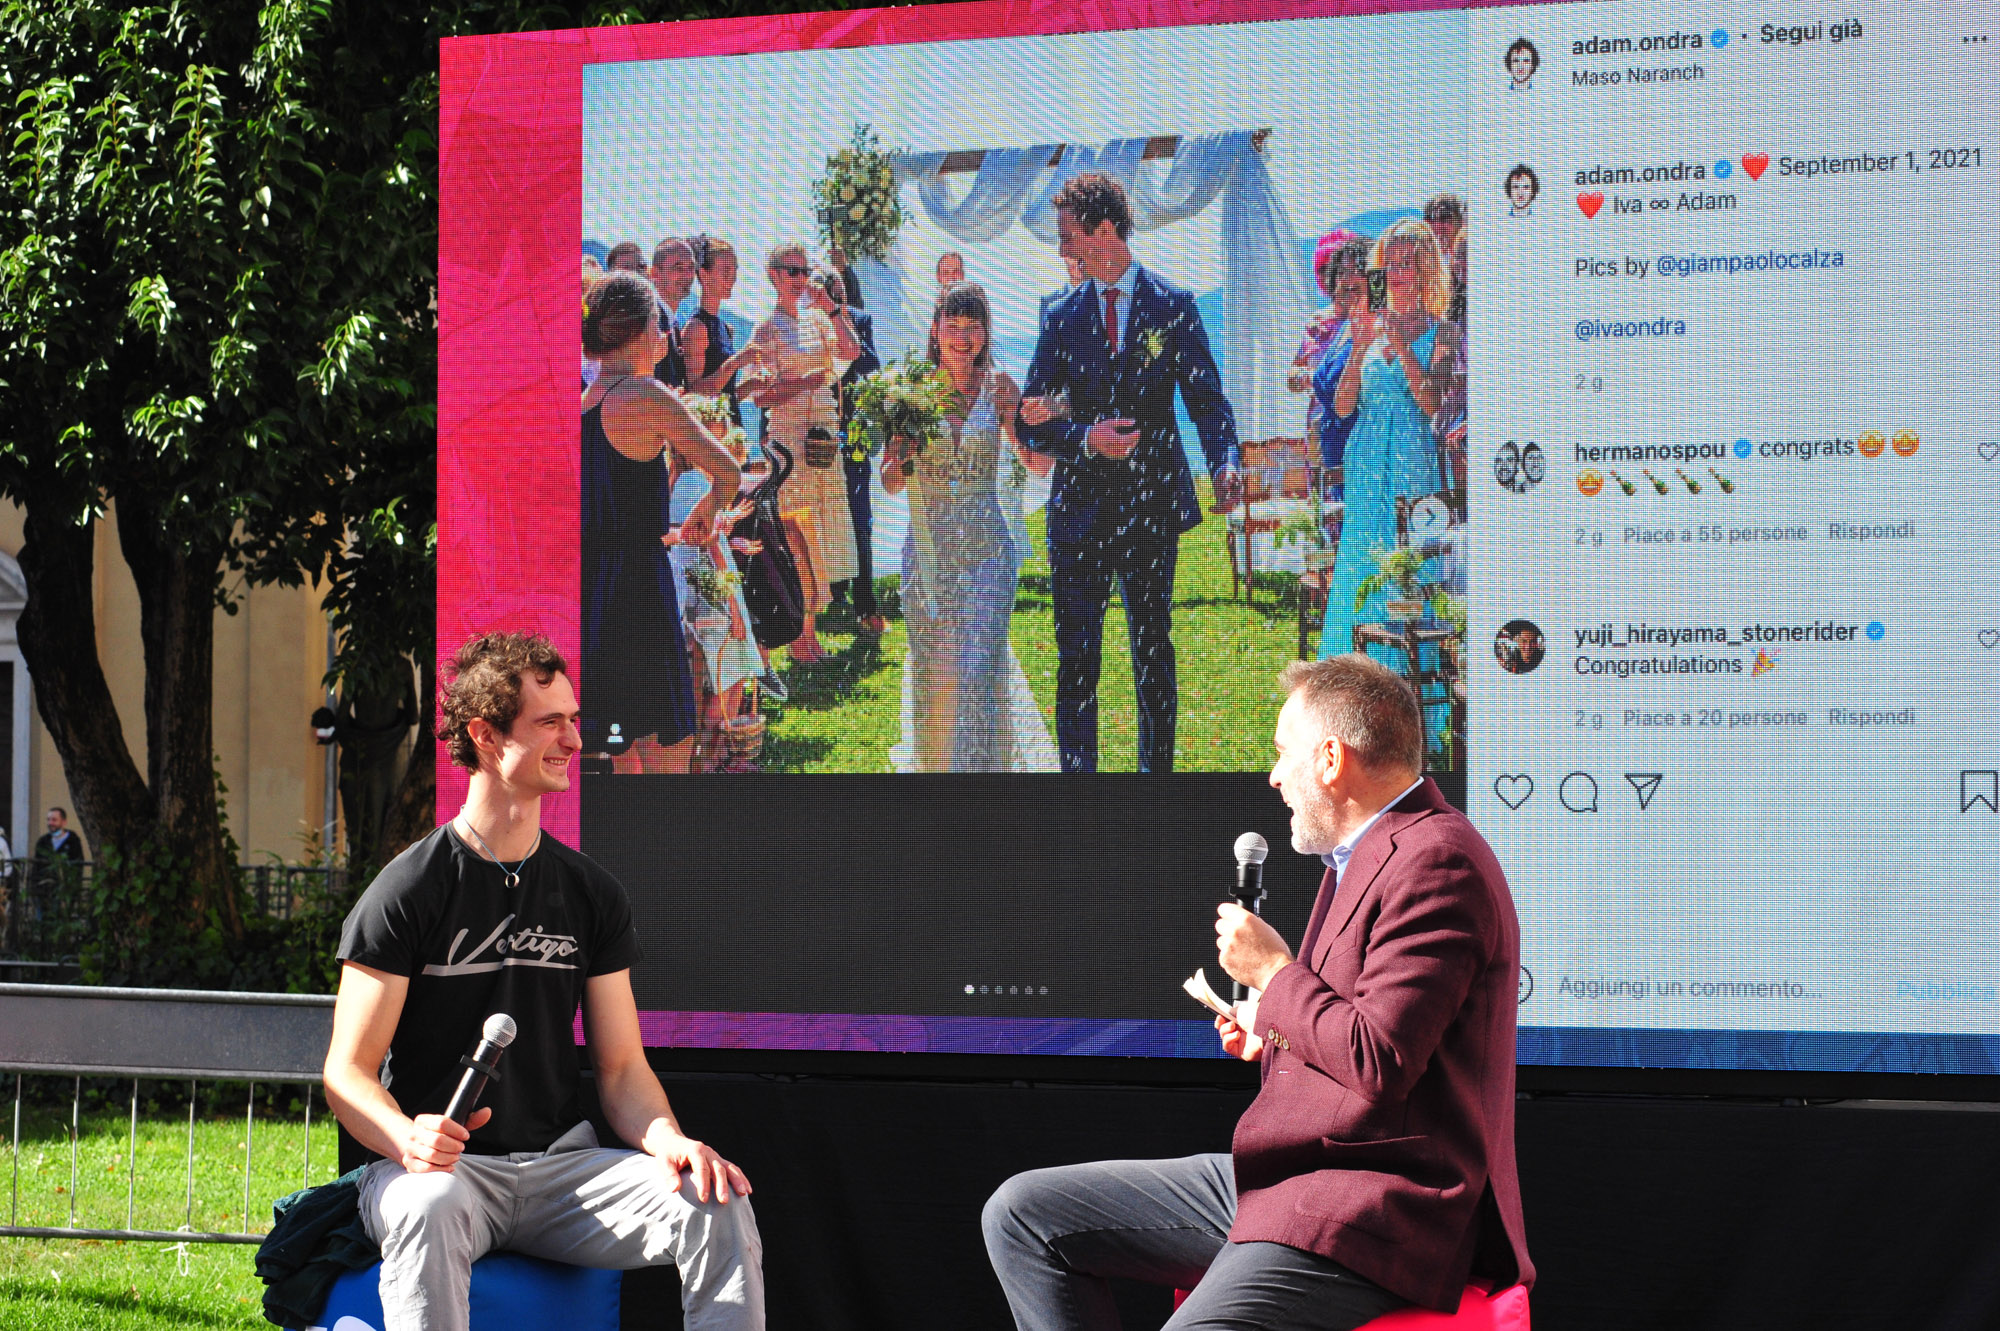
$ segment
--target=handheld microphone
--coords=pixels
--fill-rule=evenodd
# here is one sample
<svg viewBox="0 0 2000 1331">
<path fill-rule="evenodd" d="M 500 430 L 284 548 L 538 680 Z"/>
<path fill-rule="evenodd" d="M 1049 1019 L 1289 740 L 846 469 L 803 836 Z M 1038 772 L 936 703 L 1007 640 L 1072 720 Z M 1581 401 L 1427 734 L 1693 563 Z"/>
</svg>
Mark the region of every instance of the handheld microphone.
<svg viewBox="0 0 2000 1331">
<path fill-rule="evenodd" d="M 1262 882 L 1262 866 L 1268 855 L 1268 844 L 1262 835 L 1248 831 L 1234 842 L 1234 853 L 1237 864 L 1237 885 L 1233 895 L 1244 908 L 1255 914 L 1261 914 L 1261 904 L 1265 894 Z"/>
<path fill-rule="evenodd" d="M 501 1054 L 517 1037 L 517 1025 L 509 1015 L 497 1013 L 488 1017 L 483 1025 L 480 1038 L 472 1052 L 459 1060 L 465 1071 L 445 1111 L 445 1117 L 463 1126 L 467 1118 L 476 1108 L 478 1100 L 489 1082 L 497 1082 L 501 1078 L 497 1066 Z"/>
<path fill-rule="evenodd" d="M 1247 831 L 1234 842 L 1234 853 L 1237 863 L 1237 883 L 1233 894 L 1238 903 L 1252 914 L 1261 914 L 1261 906 L 1265 893 L 1262 881 L 1263 863 L 1268 855 L 1268 843 L 1262 835 Z M 1245 995 L 1242 985 L 1232 979 L 1232 1002 L 1240 1002 Z"/>
</svg>

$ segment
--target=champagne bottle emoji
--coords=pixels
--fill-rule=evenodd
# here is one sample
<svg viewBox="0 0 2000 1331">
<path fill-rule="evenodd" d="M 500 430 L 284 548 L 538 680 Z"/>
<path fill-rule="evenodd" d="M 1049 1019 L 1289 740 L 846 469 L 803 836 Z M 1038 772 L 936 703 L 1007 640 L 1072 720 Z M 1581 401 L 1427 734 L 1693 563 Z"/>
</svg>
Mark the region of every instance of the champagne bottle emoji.
<svg viewBox="0 0 2000 1331">
<path fill-rule="evenodd" d="M 1658 478 L 1648 469 L 1642 469 L 1642 473 L 1651 483 L 1658 494 L 1663 496 L 1668 493 L 1668 487 L 1666 483 Z"/>
<path fill-rule="evenodd" d="M 1637 491 L 1636 485 L 1624 478 L 1614 470 L 1610 473 L 1613 478 L 1627 496 L 1635 495 Z"/>
<path fill-rule="evenodd" d="M 1675 468 L 1676 472 L 1691 494 L 1700 494 L 1701 486 L 1699 482 L 1689 477 L 1683 469 Z"/>
<path fill-rule="evenodd" d="M 1715 468 L 1711 467 L 1707 471 L 1715 478 L 1723 493 L 1732 494 L 1735 488 L 1734 481 L 1722 476 Z"/>
</svg>

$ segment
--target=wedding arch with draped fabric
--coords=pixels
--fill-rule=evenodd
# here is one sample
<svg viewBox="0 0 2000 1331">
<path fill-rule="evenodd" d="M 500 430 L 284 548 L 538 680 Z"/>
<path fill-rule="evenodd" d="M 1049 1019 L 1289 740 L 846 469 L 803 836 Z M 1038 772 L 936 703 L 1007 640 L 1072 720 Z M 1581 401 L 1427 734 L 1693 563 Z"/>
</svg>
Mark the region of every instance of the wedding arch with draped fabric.
<svg viewBox="0 0 2000 1331">
<path fill-rule="evenodd" d="M 1286 391 L 1285 378 L 1303 324 L 1316 304 L 1311 278 L 1300 261 L 1300 242 L 1264 164 L 1268 131 L 1241 130 L 1203 135 L 896 154 L 891 161 L 907 207 L 913 196 L 922 219 L 956 244 L 973 247 L 1001 242 L 1017 226 L 1054 253 L 1057 241 L 1052 195 L 1071 177 L 1087 171 L 1104 171 L 1125 185 L 1137 233 L 1158 231 L 1218 208 L 1222 322 L 1209 331 L 1242 439 L 1249 441 L 1298 434 L 1299 399 Z M 931 262 L 900 238 L 882 262 L 858 261 L 856 266 L 876 322 L 877 345 L 886 356 L 924 345 L 934 287 Z M 1165 277 L 1188 286 L 1187 275 L 1167 271 Z M 1143 238 L 1135 243 L 1145 263 Z"/>
</svg>

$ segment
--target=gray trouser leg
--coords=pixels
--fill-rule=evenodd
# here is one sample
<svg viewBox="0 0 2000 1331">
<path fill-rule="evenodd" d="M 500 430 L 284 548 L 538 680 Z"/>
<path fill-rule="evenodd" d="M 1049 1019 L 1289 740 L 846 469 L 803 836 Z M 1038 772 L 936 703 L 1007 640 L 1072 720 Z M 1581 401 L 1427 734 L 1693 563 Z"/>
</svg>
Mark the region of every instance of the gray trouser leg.
<svg viewBox="0 0 2000 1331">
<path fill-rule="evenodd" d="M 1230 1155 L 1212 1154 L 1170 1160 L 1101 1162 L 1033 1171 L 1010 1178 L 988 1201 L 982 1219 L 989 1255 L 1020 1331 L 1115 1331 L 1119 1323 L 1108 1280 L 1116 1277 L 1193 1289 L 1194 1295 L 1167 1326 L 1174 1331 L 1347 1331 L 1404 1303 L 1326 1257 L 1270 1243 L 1229 1243 L 1237 1201 Z"/>
<path fill-rule="evenodd" d="M 691 1182 L 678 1185 L 659 1162 L 636 1151 L 563 1147 L 595 1141 L 586 1126 L 546 1153 L 506 1157 L 463 1156 L 450 1174 L 410 1174 L 389 1161 L 371 1165 L 360 1190 L 364 1223 L 383 1251 L 381 1294 L 387 1331 L 468 1331 L 469 1266 L 489 1251 L 505 1249 L 585 1267 L 624 1269 L 672 1262 L 681 1272 L 683 1305 L 688 1331 L 755 1330 L 765 1326 L 761 1242 L 748 1198 L 697 1203 Z"/>
</svg>

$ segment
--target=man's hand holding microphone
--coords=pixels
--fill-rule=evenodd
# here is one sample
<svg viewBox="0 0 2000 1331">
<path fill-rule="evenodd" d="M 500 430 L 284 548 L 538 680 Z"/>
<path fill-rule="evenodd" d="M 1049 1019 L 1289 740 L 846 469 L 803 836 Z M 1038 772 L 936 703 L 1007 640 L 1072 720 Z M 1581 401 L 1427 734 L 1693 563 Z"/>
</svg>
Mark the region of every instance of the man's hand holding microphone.
<svg viewBox="0 0 2000 1331">
<path fill-rule="evenodd" d="M 1294 959 L 1280 935 L 1258 913 L 1263 898 L 1262 865 L 1269 848 L 1263 836 L 1247 832 L 1236 841 L 1237 881 L 1234 900 L 1221 903 L 1217 909 L 1216 933 L 1219 963 L 1240 988 L 1234 996 L 1234 1018 L 1217 1016 L 1214 1023 L 1226 1052 L 1244 1061 L 1257 1062 L 1263 1051 L 1263 1041 L 1255 1032 L 1257 998 L 1277 971 Z"/>
</svg>

